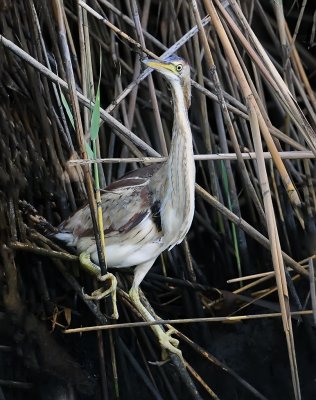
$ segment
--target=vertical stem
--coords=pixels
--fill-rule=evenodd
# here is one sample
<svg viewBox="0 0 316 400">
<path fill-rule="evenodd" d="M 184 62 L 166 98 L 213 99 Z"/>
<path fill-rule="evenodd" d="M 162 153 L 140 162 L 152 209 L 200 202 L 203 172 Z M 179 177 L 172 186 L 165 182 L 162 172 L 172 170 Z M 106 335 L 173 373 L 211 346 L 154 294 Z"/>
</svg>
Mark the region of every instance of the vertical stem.
<svg viewBox="0 0 316 400">
<path fill-rule="evenodd" d="M 149 75 L 148 80 L 149 89 L 153 108 L 154 115 L 157 127 L 159 140 L 163 155 L 166 156 L 168 155 L 165 138 L 162 125 L 161 119 L 160 117 L 158 104 L 155 92 L 155 89 L 153 80 L 152 75 Z M 132 6 L 133 14 L 136 30 L 141 46 L 145 49 L 145 42 L 139 16 L 136 0 L 132 0 L 131 4 Z"/>
<path fill-rule="evenodd" d="M 76 91 L 76 86 L 69 49 L 66 36 L 66 32 L 63 17 L 63 0 L 53 0 L 53 8 L 58 26 L 59 30 L 60 43 L 64 57 L 64 62 L 69 89 L 70 97 L 73 111 L 77 137 L 81 155 L 83 159 L 87 159 L 87 155 L 85 149 L 85 143 L 83 127 L 80 112 L 78 99 Z M 89 204 L 94 231 L 95 235 L 100 267 L 102 275 L 106 273 L 106 269 L 104 255 L 103 251 L 95 213 L 96 205 L 91 177 L 88 165 L 83 165 L 83 169 Z"/>
<path fill-rule="evenodd" d="M 227 55 L 227 58 L 231 64 L 233 70 L 238 81 L 247 105 L 250 121 L 252 135 L 257 158 L 259 177 L 267 223 L 268 233 L 271 249 L 272 260 L 275 272 L 279 300 L 282 316 L 282 320 L 288 349 L 294 394 L 297 400 L 301 399 L 300 386 L 296 358 L 290 310 L 289 298 L 281 249 L 276 223 L 270 188 L 265 164 L 264 160 L 262 143 L 260 133 L 260 128 L 263 129 L 263 118 L 243 71 L 239 64 L 235 53 L 230 42 L 227 39 L 224 28 L 216 11 L 212 1 L 205 1 L 204 3 Z"/>
</svg>

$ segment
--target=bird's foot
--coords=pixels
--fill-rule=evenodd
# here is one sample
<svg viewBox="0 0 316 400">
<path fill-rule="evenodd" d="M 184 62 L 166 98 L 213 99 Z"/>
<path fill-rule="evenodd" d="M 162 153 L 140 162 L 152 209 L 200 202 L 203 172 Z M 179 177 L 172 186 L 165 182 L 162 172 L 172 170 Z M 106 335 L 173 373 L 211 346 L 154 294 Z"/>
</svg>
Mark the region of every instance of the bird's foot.
<svg viewBox="0 0 316 400">
<path fill-rule="evenodd" d="M 154 332 L 157 338 L 162 349 L 162 359 L 165 360 L 168 358 L 168 351 L 178 356 L 183 363 L 184 361 L 181 350 L 178 349 L 179 341 L 171 336 L 174 333 L 178 331 L 174 328 L 170 328 L 166 333 L 160 325 L 151 325 L 151 328 Z M 139 296 L 139 291 L 138 287 L 132 286 L 129 293 L 130 298 L 136 309 L 140 312 L 143 317 L 145 321 L 155 321 L 155 318 L 149 311 L 142 303 Z"/>
<path fill-rule="evenodd" d="M 97 300 L 97 301 L 102 299 L 109 295 L 111 295 L 112 299 L 112 303 L 113 311 L 111 318 L 116 319 L 118 319 L 119 315 L 118 313 L 116 295 L 117 281 L 115 276 L 111 273 L 108 273 L 104 275 L 100 275 L 96 278 L 101 282 L 110 281 L 110 285 L 108 289 L 106 289 L 102 287 L 92 292 L 91 295 L 84 294 L 84 297 L 89 300 Z"/>
<path fill-rule="evenodd" d="M 178 356 L 181 360 L 181 361 L 185 361 L 183 359 L 182 353 L 180 349 L 178 349 L 179 341 L 171 336 L 173 333 L 177 332 L 176 329 L 172 328 L 165 332 L 161 330 L 158 334 L 158 338 L 160 345 L 162 349 L 162 359 L 165 360 L 168 358 L 168 351 Z"/>
<path fill-rule="evenodd" d="M 79 259 L 82 266 L 91 273 L 92 273 L 97 277 L 98 281 L 103 282 L 110 281 L 110 285 L 108 288 L 102 287 L 92 292 L 91 295 L 84 294 L 85 299 L 90 300 L 100 300 L 104 298 L 110 294 L 112 298 L 112 302 L 113 312 L 111 318 L 118 319 L 119 316 L 117 308 L 116 295 L 117 282 L 116 278 L 112 273 L 108 273 L 104 275 L 100 275 L 100 270 L 99 266 L 95 264 L 91 261 L 89 253 L 84 252 L 80 254 Z"/>
</svg>

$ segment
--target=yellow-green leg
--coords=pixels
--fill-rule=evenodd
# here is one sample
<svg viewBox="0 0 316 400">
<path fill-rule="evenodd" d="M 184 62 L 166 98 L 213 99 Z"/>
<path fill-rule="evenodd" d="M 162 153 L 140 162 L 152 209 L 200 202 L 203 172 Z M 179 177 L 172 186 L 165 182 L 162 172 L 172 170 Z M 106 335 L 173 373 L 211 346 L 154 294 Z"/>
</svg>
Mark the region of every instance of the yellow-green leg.
<svg viewBox="0 0 316 400">
<path fill-rule="evenodd" d="M 110 285 L 108 289 L 102 287 L 96 290 L 89 295 L 85 294 L 85 298 L 91 300 L 100 300 L 104 298 L 109 295 L 111 295 L 112 301 L 113 313 L 111 317 L 114 319 L 118 319 L 119 316 L 117 308 L 116 294 L 117 282 L 116 277 L 112 273 L 108 273 L 104 275 L 101 275 L 99 266 L 93 263 L 90 258 L 90 254 L 84 252 L 79 255 L 79 261 L 83 268 L 95 276 L 101 282 L 110 281 Z"/>
<path fill-rule="evenodd" d="M 134 279 L 132 287 L 129 292 L 129 296 L 132 302 L 136 308 L 141 314 L 145 321 L 157 321 L 146 308 L 142 303 L 140 299 L 139 292 L 139 285 L 142 280 L 151 267 L 154 261 L 154 260 L 147 263 L 142 264 L 137 266 L 134 273 Z M 164 330 L 160 325 L 150 325 L 151 329 L 153 330 L 159 341 L 159 343 L 162 349 L 162 358 L 165 359 L 168 357 L 168 351 L 169 351 L 177 355 L 183 362 L 182 352 L 178 349 L 179 341 L 171 336 L 173 332 L 172 329 L 166 332 Z"/>
</svg>

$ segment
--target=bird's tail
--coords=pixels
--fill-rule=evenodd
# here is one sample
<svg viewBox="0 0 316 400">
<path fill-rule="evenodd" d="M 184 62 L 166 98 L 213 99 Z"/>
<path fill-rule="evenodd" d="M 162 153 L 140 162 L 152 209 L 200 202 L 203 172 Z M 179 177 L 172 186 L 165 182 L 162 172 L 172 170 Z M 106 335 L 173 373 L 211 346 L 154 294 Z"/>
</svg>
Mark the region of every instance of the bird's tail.
<svg viewBox="0 0 316 400">
<path fill-rule="evenodd" d="M 73 233 L 60 231 L 51 236 L 55 237 L 54 238 L 63 242 L 68 246 L 73 246 L 75 245 L 75 241 Z"/>
</svg>

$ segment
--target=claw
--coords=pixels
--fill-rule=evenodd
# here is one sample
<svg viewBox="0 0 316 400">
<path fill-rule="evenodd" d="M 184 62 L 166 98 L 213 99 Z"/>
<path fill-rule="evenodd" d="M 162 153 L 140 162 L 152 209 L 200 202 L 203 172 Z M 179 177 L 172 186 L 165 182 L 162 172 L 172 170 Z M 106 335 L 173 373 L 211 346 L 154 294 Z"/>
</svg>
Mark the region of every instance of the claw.
<svg viewBox="0 0 316 400">
<path fill-rule="evenodd" d="M 92 300 L 100 300 L 106 297 L 106 296 L 111 295 L 112 299 L 113 313 L 111 318 L 118 319 L 119 315 L 118 313 L 116 299 L 116 295 L 117 281 L 115 277 L 112 273 L 108 273 L 104 275 L 100 275 L 100 269 L 97 265 L 92 262 L 88 253 L 84 252 L 80 254 L 79 259 L 82 266 L 90 272 L 97 276 L 98 281 L 103 282 L 110 281 L 110 285 L 108 289 L 102 287 L 92 292 L 91 295 L 84 294 L 85 299 Z"/>
<path fill-rule="evenodd" d="M 179 341 L 171 336 L 173 333 L 177 332 L 175 328 L 171 328 L 166 332 L 161 331 L 159 334 L 159 342 L 162 349 L 162 359 L 165 360 L 168 358 L 168 351 L 169 351 L 175 354 L 184 362 L 181 350 L 178 349 Z"/>
</svg>

